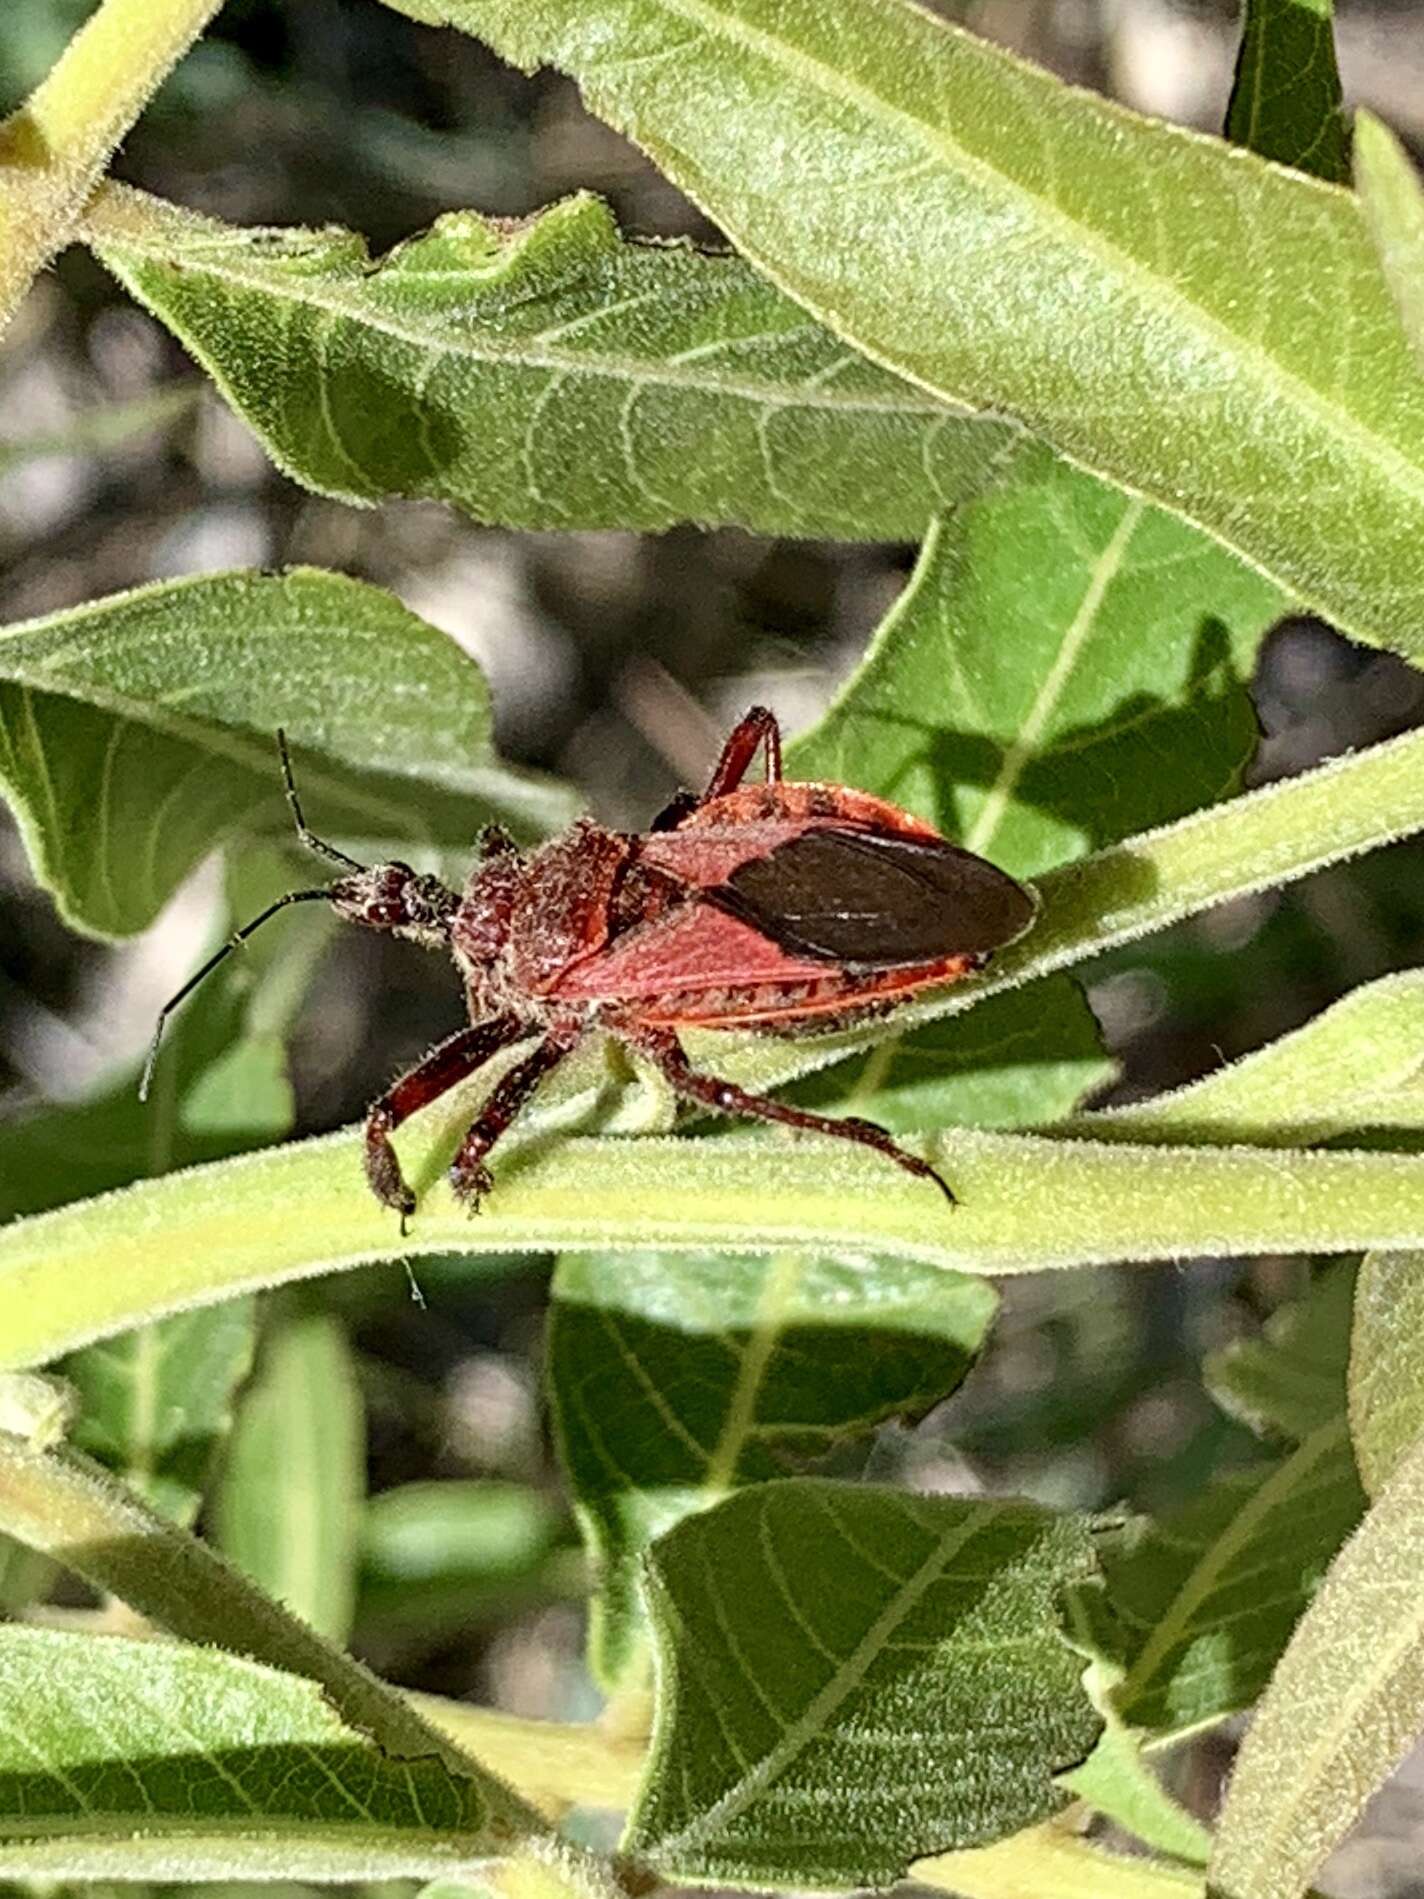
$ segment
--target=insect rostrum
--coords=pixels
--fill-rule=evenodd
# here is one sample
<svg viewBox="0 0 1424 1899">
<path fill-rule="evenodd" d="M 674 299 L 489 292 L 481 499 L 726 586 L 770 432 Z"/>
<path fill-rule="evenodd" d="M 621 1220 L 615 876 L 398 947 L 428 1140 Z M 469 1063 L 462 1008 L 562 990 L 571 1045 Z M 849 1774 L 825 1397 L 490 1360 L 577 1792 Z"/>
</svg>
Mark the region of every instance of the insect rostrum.
<svg viewBox="0 0 1424 1899">
<path fill-rule="evenodd" d="M 585 817 L 527 856 L 499 829 L 488 829 L 463 895 L 397 861 L 365 868 L 315 837 L 304 823 L 282 745 L 288 796 L 302 841 L 345 869 L 330 886 L 290 893 L 251 922 L 177 993 L 161 1015 L 154 1051 L 166 1017 L 223 955 L 285 905 L 325 898 L 345 919 L 452 954 L 464 980 L 470 1023 L 430 1052 L 371 1106 L 364 1128 L 364 1172 L 377 1199 L 406 1218 L 415 1205 L 389 1137 L 400 1124 L 515 1041 L 540 1038 L 498 1081 L 466 1133 L 450 1167 L 451 1186 L 473 1211 L 492 1184 L 486 1157 L 542 1080 L 592 1030 L 609 1033 L 656 1064 L 678 1094 L 705 1107 L 866 1144 L 955 1197 L 937 1171 L 870 1121 L 822 1116 L 762 1097 L 692 1068 L 677 1036 L 683 1025 L 799 1035 L 846 1025 L 914 993 L 967 976 L 1031 925 L 1037 901 L 1022 885 L 905 811 L 849 786 L 783 781 L 778 723 L 767 709 L 754 706 L 734 728 L 703 794 L 682 793 L 640 834 L 614 832 Z M 766 752 L 766 782 L 742 782 L 759 748 Z"/>
</svg>

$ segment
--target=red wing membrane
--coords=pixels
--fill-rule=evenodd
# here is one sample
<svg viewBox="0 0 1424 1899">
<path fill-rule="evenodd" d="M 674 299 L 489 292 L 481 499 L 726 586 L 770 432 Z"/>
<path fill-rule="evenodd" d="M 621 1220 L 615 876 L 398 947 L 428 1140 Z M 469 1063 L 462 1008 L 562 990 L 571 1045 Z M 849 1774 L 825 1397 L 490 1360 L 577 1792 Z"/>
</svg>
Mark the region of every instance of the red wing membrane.
<svg viewBox="0 0 1424 1899">
<path fill-rule="evenodd" d="M 989 953 L 1022 935 L 1033 919 L 1037 901 L 1024 887 L 985 860 L 951 843 L 877 832 L 818 828 L 802 833 L 736 868 L 724 883 L 702 893 L 703 898 L 758 928 L 788 952 L 856 967 L 883 968 L 924 963 L 953 955 Z"/>
</svg>

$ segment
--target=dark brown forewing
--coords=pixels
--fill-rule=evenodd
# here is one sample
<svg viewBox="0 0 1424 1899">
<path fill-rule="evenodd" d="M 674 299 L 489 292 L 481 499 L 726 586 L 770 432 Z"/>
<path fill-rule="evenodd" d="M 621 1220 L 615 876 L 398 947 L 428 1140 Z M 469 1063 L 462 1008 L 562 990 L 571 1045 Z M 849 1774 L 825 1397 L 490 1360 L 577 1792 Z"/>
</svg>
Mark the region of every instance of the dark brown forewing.
<svg viewBox="0 0 1424 1899">
<path fill-rule="evenodd" d="M 700 894 L 760 929 L 787 950 L 853 966 L 880 968 L 922 963 L 961 953 L 988 953 L 1012 941 L 1029 927 L 1037 906 L 1031 893 L 987 861 L 944 840 L 924 840 L 888 833 L 820 828 L 802 832 L 761 857 L 742 863 L 724 883 Z"/>
</svg>

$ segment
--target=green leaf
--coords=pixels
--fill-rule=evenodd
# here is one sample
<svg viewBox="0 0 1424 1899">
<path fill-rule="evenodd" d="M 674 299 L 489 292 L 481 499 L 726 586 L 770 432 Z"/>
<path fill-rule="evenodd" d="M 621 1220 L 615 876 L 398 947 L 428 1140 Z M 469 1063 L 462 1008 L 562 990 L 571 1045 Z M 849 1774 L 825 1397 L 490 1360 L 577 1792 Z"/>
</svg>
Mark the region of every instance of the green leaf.
<svg viewBox="0 0 1424 1899">
<path fill-rule="evenodd" d="M 184 1879 L 306 1877 L 324 1882 L 419 1876 L 462 1861 L 492 1857 L 508 1848 L 473 1778 L 461 1779 L 439 1758 L 394 1759 L 337 1714 L 316 1684 L 209 1647 L 108 1637 L 104 1640 L 14 1625 L 0 1629 L 0 1872 L 37 1879 Z"/>
<path fill-rule="evenodd" d="M 1146 1101 L 1084 1115 L 1074 1124 L 1098 1139 L 1185 1142 L 1314 1143 L 1367 1130 L 1416 1131 L 1424 1127 L 1424 971 L 1412 970 L 1363 985 L 1292 1032 L 1191 1084 Z"/>
<path fill-rule="evenodd" d="M 393 1659 L 405 1674 L 411 1654 L 420 1656 L 457 1637 L 468 1641 L 472 1628 L 503 1618 L 527 1604 L 547 1600 L 557 1582 L 585 1593 L 581 1561 L 573 1551 L 554 1551 L 562 1516 L 549 1497 L 532 1486 L 492 1480 L 441 1479 L 401 1485 L 370 1498 L 362 1520 L 358 1636 L 361 1651 L 389 1673 Z"/>
<path fill-rule="evenodd" d="M 1180 1735 L 1250 1706 L 1266 1684 L 1293 1628 L 1336 1552 L 1358 1520 L 1364 1505 L 1343 1418 L 1336 1418 L 1280 1463 L 1219 1478 L 1197 1498 L 1161 1522 L 1138 1521 L 1099 1547 L 1111 1606 L 1123 1630 L 1125 1677 L 1114 1698 L 1124 1719 L 1160 1737 Z"/>
<path fill-rule="evenodd" d="M 1359 1271 L 1349 1355 L 1349 1413 L 1354 1449 L 1366 1491 L 1376 1498 L 1424 1431 L 1424 1383 L 1420 1377 L 1421 1349 L 1424 1345 L 1424 1254 L 1384 1251 L 1367 1254 Z"/>
<path fill-rule="evenodd" d="M 1346 183 L 1349 177 L 1349 137 L 1342 108 L 1342 92 L 1334 45 L 1332 0 L 1245 0 L 1243 31 L 1226 124 L 1227 137 L 1260 155 L 1333 183 Z"/>
<path fill-rule="evenodd" d="M 296 568 L 277 576 L 238 573 L 165 582 L 0 630 L 0 787 L 10 800 L 36 872 L 70 924 L 95 934 L 126 935 L 145 926 L 196 862 L 224 838 L 252 829 L 291 836 L 271 734 L 283 725 L 292 739 L 308 818 L 318 829 L 374 838 L 401 837 L 468 849 L 482 820 L 501 815 L 527 834 L 570 815 L 564 796 L 497 763 L 492 751 L 488 694 L 479 671 L 455 644 L 379 589 L 329 573 Z"/>
<path fill-rule="evenodd" d="M 453 211 L 373 265 L 359 236 L 340 230 L 237 229 L 111 186 L 90 214 L 90 240 L 106 265 L 192 351 L 287 474 L 321 492 L 366 504 L 390 495 L 437 497 L 482 520 L 529 528 L 666 527 L 681 520 L 734 523 L 776 534 L 893 539 L 917 538 L 936 509 L 958 502 L 1013 457 L 1042 462 L 1044 452 L 1004 420 L 968 416 L 859 357 L 734 256 L 623 240 L 603 202 L 581 194 L 516 225 Z"/>
<path fill-rule="evenodd" d="M 887 1037 L 871 1051 L 808 1077 L 787 1091 L 788 1099 L 817 1110 L 849 1109 L 897 1132 L 951 1125 L 1012 1128 L 1053 1122 L 1071 1114 L 1086 1094 L 1112 1080 L 1117 1064 L 1103 1052 L 1098 1024 L 1077 983 L 1066 977 L 1052 977 L 1029 988 L 994 995 L 968 1014 L 929 1024 L 908 1035 Z"/>
<path fill-rule="evenodd" d="M 648 1544 L 687 1514 L 706 1508 L 741 1486 L 788 1475 L 797 1462 L 900 1413 L 921 1414 L 957 1387 L 982 1345 L 998 1301 L 987 1284 L 912 1261 L 785 1253 L 724 1258 L 672 1253 L 565 1255 L 555 1275 L 547 1366 L 560 1454 L 598 1566 L 599 1592 L 590 1639 L 595 1670 L 613 1687 L 642 1660 L 642 1622 L 636 1589 L 639 1558 Z"/>
<path fill-rule="evenodd" d="M 901 598 L 882 623 L 861 666 L 821 724 L 789 749 L 793 774 L 863 786 L 910 809 L 1017 876 L 1028 876 L 1219 799 L 1237 787 L 1258 732 L 1245 686 L 1258 642 L 1282 605 L 1279 591 L 1189 526 L 1062 464 L 1035 480 L 1023 479 L 989 494 L 937 525 Z"/>
<path fill-rule="evenodd" d="M 354 1132 L 188 1172 L 0 1230 L 0 1366 L 30 1365 L 145 1318 L 313 1273 L 406 1253 L 670 1247 L 698 1251 L 855 1250 L 990 1272 L 1112 1260 L 1280 1250 L 1322 1251 L 1424 1245 L 1424 1160 L 1401 1154 L 1153 1148 L 961 1130 L 931 1143 L 965 1203 L 951 1210 L 927 1183 L 909 1184 L 882 1158 L 822 1139 L 567 1139 L 570 1129 L 599 1108 L 627 1111 L 626 1070 L 590 1049 L 521 1121 L 496 1162 L 496 1191 L 473 1223 L 438 1181 L 488 1075 L 449 1095 L 401 1131 L 400 1150 L 422 1202 L 409 1240 L 363 1190 Z M 916 1026 L 1234 895 L 1284 881 L 1424 824 L 1424 735 L 1411 733 L 1105 851 L 1039 880 L 1043 906 L 1035 929 L 980 978 L 905 1007 L 895 1021 Z M 774 1086 L 883 1036 L 883 1023 L 798 1045 L 704 1035 L 689 1041 L 694 1058 L 752 1086 Z M 108 1272 L 89 1271 L 98 1246 L 107 1248 Z"/>
<path fill-rule="evenodd" d="M 1023 1503 L 927 1497 L 806 1478 L 758 1486 L 680 1524 L 650 1551 L 645 1585 L 658 1650 L 660 1707 L 648 1773 L 623 1846 L 667 1878 L 834 1887 L 889 1884 L 929 1851 L 990 1841 L 1046 1816 L 1062 1803 L 1051 1774 L 1084 1757 L 1099 1725 L 1081 1682 L 1082 1660 L 1066 1643 L 1055 1616 L 1059 1593 L 1092 1569 L 1087 1523 Z"/>
<path fill-rule="evenodd" d="M 1415 1442 L 1334 1564 L 1297 1628 L 1256 1712 L 1236 1762 L 1220 1819 L 1209 1874 L 1210 1889 L 1228 1899 L 1297 1899 L 1329 1852 L 1343 1839 L 1368 1799 L 1424 1729 L 1424 1598 L 1418 1583 L 1424 1556 L 1424 1444 Z"/>
<path fill-rule="evenodd" d="M 433 1756 L 472 1785 L 491 1823 L 505 1829 L 543 1831 L 537 1816 L 496 1780 L 482 1771 L 399 1693 L 262 1593 L 206 1543 L 164 1518 L 75 1451 L 41 1449 L 0 1431 L 0 1530 L 69 1568 L 103 1592 L 116 1595 L 158 1627 L 187 1642 L 222 1645 L 287 1674 L 306 1676 L 321 1688 L 338 1716 L 389 1755 L 412 1763 Z"/>
<path fill-rule="evenodd" d="M 1408 339 L 1424 364 L 1424 192 L 1414 166 L 1395 135 L 1371 113 L 1361 108 L 1355 115 L 1355 178 L 1367 226 L 1377 248 L 1379 259 Z"/>
<path fill-rule="evenodd" d="M 280 1312 L 263 1340 L 257 1376 L 244 1395 L 217 1492 L 214 1527 L 217 1545 L 270 1594 L 331 1641 L 343 1642 L 349 1637 L 355 1600 L 357 1543 L 365 1485 L 364 1412 L 344 1328 L 334 1315 L 297 1308 Z"/>
<path fill-rule="evenodd" d="M 413 14 L 465 27 L 525 69 L 548 63 L 574 75 L 591 110 L 636 141 L 725 231 L 743 255 L 840 336 L 939 396 L 1016 417 L 1072 461 L 1198 524 L 1344 629 L 1422 659 L 1420 546 L 1424 520 L 1424 392 L 1390 304 L 1358 207 L 1350 194 L 1062 83 L 915 6 L 869 0 L 851 14 L 806 0 L 610 0 L 594 12 L 579 0 L 406 0 Z"/>
<path fill-rule="evenodd" d="M 74 1442 L 120 1475 L 156 1509 L 180 1523 L 190 1523 L 196 1515 L 213 1461 L 230 1428 L 235 1391 L 251 1366 L 255 1333 L 253 1301 L 239 1298 L 213 1308 L 182 1313 L 92 1345 L 64 1360 L 62 1370 L 81 1393 L 83 1409 L 73 1433 Z"/>
<path fill-rule="evenodd" d="M 1356 1276 L 1352 1265 L 1340 1264 L 1317 1275 L 1305 1296 L 1283 1306 L 1268 1319 L 1259 1337 L 1235 1340 L 1206 1357 L 1203 1368 L 1204 1383 L 1221 1408 L 1255 1431 L 1299 1442 L 1338 1417 L 1344 1408 Z"/>
</svg>

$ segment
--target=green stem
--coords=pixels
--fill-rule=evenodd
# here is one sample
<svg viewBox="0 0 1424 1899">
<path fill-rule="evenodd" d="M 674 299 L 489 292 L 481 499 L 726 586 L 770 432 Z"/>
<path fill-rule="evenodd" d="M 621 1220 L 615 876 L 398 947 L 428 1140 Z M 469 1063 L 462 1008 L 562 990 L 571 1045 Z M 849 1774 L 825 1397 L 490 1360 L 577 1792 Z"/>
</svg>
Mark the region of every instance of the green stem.
<svg viewBox="0 0 1424 1899">
<path fill-rule="evenodd" d="M 74 225 L 113 152 L 165 76 L 217 13 L 222 0 L 103 0 L 28 101 L 0 126 L 0 331 L 9 322 L 36 273 L 69 241 Z"/>
</svg>

